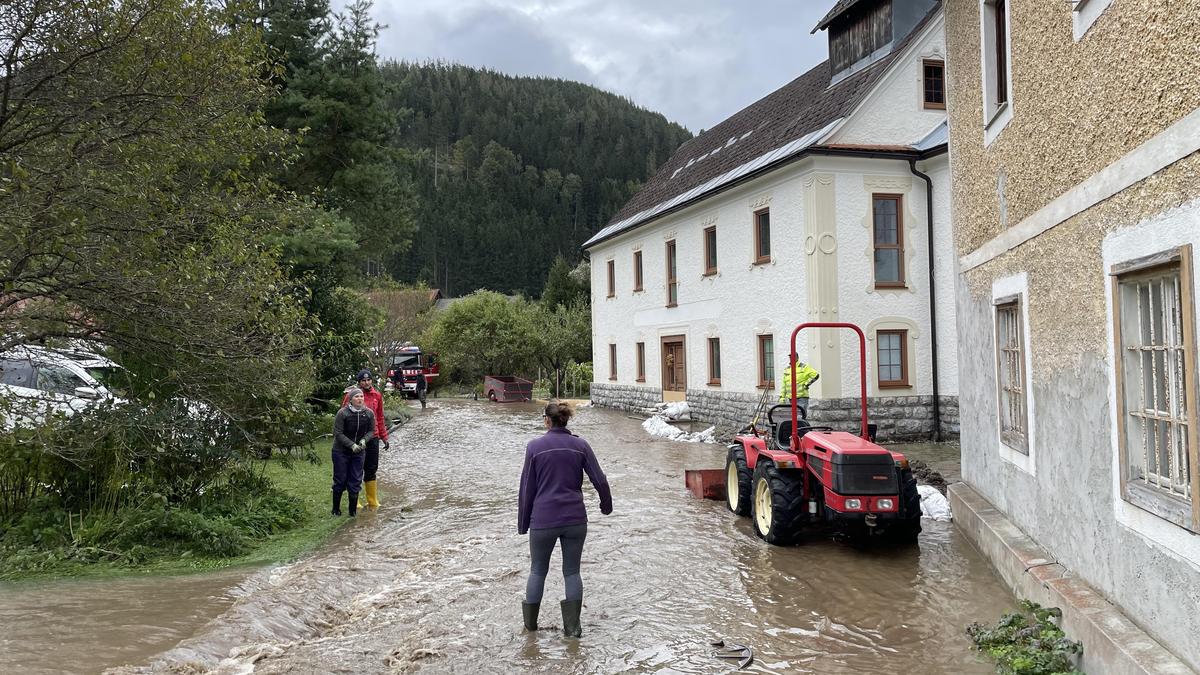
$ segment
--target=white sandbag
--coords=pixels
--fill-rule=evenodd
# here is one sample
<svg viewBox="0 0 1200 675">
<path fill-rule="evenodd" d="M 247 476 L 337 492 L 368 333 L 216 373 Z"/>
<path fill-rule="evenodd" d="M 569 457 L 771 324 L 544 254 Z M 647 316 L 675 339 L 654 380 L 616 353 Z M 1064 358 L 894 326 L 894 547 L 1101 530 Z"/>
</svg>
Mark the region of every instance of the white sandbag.
<svg viewBox="0 0 1200 675">
<path fill-rule="evenodd" d="M 917 485 L 921 501 L 922 517 L 937 521 L 948 522 L 953 519 L 949 500 L 935 488 L 928 485 Z"/>
</svg>

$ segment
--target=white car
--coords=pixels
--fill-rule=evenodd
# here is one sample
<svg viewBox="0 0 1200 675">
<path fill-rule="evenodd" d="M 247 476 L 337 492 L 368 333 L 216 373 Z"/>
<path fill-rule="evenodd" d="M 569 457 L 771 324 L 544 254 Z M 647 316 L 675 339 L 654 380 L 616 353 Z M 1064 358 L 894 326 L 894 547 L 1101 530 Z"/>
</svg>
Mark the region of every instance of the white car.
<svg viewBox="0 0 1200 675">
<path fill-rule="evenodd" d="M 0 355 L 0 402 L 12 406 L 12 410 L 0 410 L 4 427 L 11 427 L 14 422 L 22 418 L 32 421 L 43 419 L 45 415 L 57 412 L 73 414 L 101 402 L 124 402 L 126 394 L 121 384 L 126 378 L 124 369 L 107 358 L 91 353 L 56 350 L 34 346 L 18 346 Z"/>
</svg>

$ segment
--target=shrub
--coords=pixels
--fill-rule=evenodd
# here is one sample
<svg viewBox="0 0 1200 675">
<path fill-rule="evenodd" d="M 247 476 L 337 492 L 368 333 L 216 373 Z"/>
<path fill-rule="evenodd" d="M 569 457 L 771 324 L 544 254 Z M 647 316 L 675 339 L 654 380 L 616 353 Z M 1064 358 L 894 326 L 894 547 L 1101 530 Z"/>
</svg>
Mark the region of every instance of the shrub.
<svg viewBox="0 0 1200 675">
<path fill-rule="evenodd" d="M 994 628 L 975 623 L 970 624 L 966 631 L 977 647 L 997 661 L 997 672 L 1007 675 L 1082 675 L 1074 666 L 1083 652 L 1081 643 L 1068 639 L 1056 622 L 1062 617 L 1059 608 L 1046 608 L 1024 599 L 1020 604 L 1022 612 L 1005 614 Z"/>
</svg>

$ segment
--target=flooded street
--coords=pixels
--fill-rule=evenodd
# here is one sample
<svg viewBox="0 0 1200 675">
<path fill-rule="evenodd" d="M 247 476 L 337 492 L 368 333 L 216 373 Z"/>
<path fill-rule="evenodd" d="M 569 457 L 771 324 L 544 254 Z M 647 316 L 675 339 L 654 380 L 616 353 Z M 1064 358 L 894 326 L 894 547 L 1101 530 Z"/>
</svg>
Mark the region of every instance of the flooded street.
<svg viewBox="0 0 1200 675">
<path fill-rule="evenodd" d="M 587 486 L 590 523 L 582 570 L 585 589 L 582 640 L 564 640 L 557 605 L 564 592 L 557 551 L 551 565 L 538 634 L 523 632 L 520 611 L 527 569 L 528 539 L 516 534 L 516 492 L 525 441 L 541 433 L 540 411 L 536 406 L 437 401 L 396 435 L 380 469 L 381 511 L 358 518 L 321 551 L 290 566 L 255 573 L 231 591 L 197 591 L 194 611 L 181 612 L 186 581 L 166 579 L 162 590 L 175 608 L 148 602 L 134 614 L 111 619 L 154 628 L 208 608 L 216 618 L 169 651 L 150 659 L 144 651 L 129 651 L 125 661 L 76 659 L 60 667 L 88 673 L 114 663 L 129 663 L 118 672 L 322 672 L 591 673 L 646 672 L 717 673 L 733 671 L 731 662 L 712 659 L 710 641 L 722 639 L 754 648 L 753 673 L 872 673 L 877 672 L 990 673 L 992 666 L 971 652 L 963 629 L 970 621 L 993 621 L 1015 603 L 984 560 L 949 523 L 926 522 L 919 549 L 864 551 L 824 539 L 789 548 L 771 547 L 754 537 L 748 519 L 732 516 L 722 502 L 697 500 L 683 489 L 682 469 L 723 466 L 725 447 L 650 441 L 637 421 L 612 410 L 583 409 L 570 427 L 592 443 L 614 491 L 614 514 L 601 517 L 594 492 Z M 42 636 L 21 647 L 31 658 L 38 648 L 72 649 L 72 641 Z M 139 631 L 112 628 L 112 639 L 135 640 Z M 16 618 L 2 599 L 0 615 L 10 627 Z M 12 641 L 4 643 L 2 664 L 12 663 Z"/>
</svg>

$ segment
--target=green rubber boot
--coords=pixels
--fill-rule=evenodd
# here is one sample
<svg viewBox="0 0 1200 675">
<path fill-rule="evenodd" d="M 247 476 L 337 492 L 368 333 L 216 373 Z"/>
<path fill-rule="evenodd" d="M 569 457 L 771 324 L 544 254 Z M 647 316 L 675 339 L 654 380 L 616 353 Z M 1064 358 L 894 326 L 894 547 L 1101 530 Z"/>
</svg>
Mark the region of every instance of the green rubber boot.
<svg viewBox="0 0 1200 675">
<path fill-rule="evenodd" d="M 563 630 L 566 637 L 578 638 L 582 636 L 580 617 L 582 606 L 582 600 L 563 600 L 560 604 L 563 621 Z"/>
<path fill-rule="evenodd" d="M 537 620 L 541 603 L 534 603 L 522 602 L 522 609 L 524 626 L 527 631 L 534 631 L 538 630 Z"/>
</svg>

